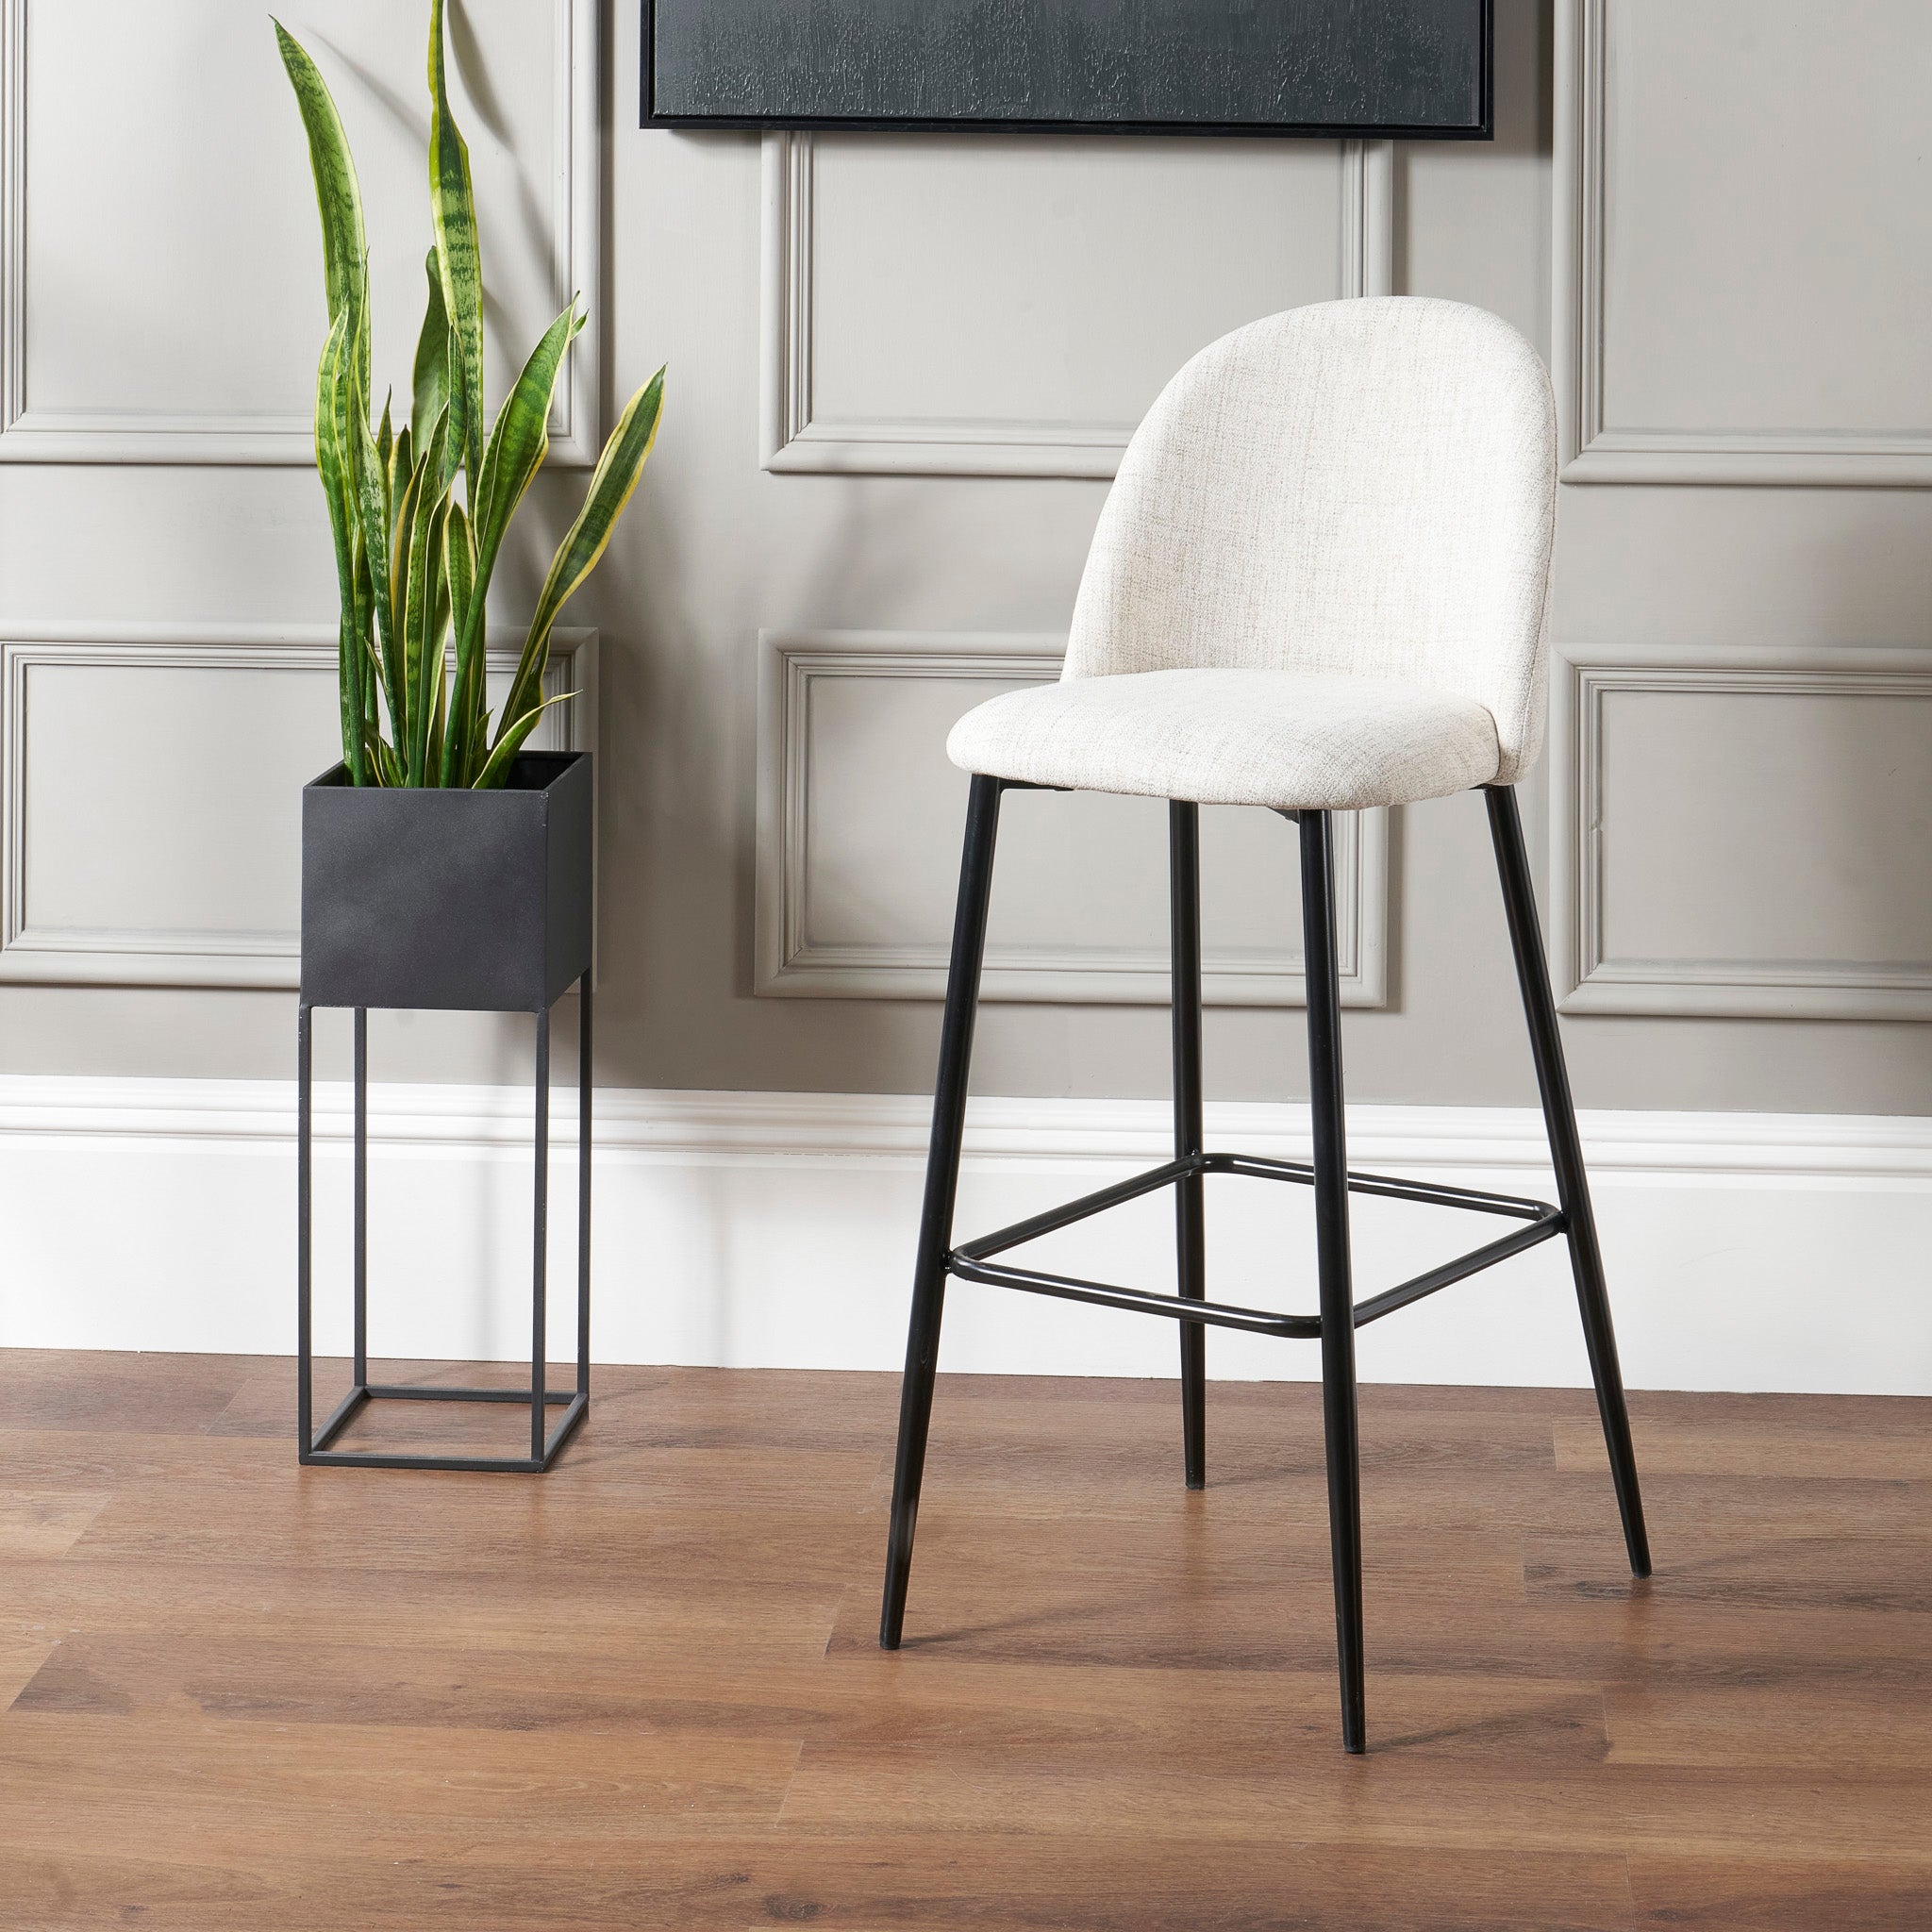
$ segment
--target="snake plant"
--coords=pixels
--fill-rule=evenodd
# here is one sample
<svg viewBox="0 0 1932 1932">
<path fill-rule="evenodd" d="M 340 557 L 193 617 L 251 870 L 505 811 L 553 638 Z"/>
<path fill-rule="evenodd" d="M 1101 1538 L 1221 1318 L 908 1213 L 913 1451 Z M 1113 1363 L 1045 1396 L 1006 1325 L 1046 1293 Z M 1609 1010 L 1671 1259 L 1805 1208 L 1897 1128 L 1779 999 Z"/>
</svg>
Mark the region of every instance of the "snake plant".
<svg viewBox="0 0 1932 1932">
<path fill-rule="evenodd" d="M 556 618 L 602 557 L 654 442 L 661 407 L 663 369 L 630 399 L 601 454 L 582 510 L 555 554 L 494 730 L 485 698 L 486 605 L 492 574 L 510 523 L 546 454 L 552 396 L 571 343 L 586 323 L 576 300 L 546 330 L 486 434 L 482 275 L 468 150 L 450 109 L 445 77 L 443 0 L 431 0 L 428 79 L 432 108 L 428 164 L 434 245 L 426 257 L 427 308 L 414 360 L 409 421 L 395 425 L 391 397 L 372 427 L 369 277 L 363 211 L 357 174 L 335 103 L 314 61 L 276 21 L 276 39 L 305 125 L 321 218 L 330 325 L 317 376 L 315 421 L 316 459 L 331 523 L 340 591 L 340 691 L 344 761 L 355 785 L 497 789 L 543 712 L 542 680 Z"/>
</svg>

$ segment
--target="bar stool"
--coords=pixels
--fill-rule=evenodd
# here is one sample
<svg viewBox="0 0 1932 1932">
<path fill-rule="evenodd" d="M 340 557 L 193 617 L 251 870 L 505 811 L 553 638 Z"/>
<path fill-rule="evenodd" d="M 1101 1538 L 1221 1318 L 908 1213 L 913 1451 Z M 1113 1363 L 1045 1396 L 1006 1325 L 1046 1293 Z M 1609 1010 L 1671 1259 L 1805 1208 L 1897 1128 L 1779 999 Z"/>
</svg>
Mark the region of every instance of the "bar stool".
<svg viewBox="0 0 1932 1932">
<path fill-rule="evenodd" d="M 1257 322 L 1209 345 L 1171 381 L 1132 440 L 1101 516 L 1078 594 L 1061 681 L 982 703 L 952 730 L 948 756 L 972 775 L 902 1396 L 880 1643 L 900 1646 L 947 1277 L 1170 1317 L 1179 1322 L 1185 1481 L 1205 1486 L 1205 1328 L 1212 1325 L 1319 1341 L 1344 1749 L 1365 1750 L 1360 1518 L 1354 1329 L 1559 1234 L 1567 1241 L 1630 1565 L 1647 1576 L 1649 1551 L 1604 1274 L 1513 786 L 1537 755 L 1543 728 L 1556 463 L 1553 396 L 1535 351 L 1502 320 L 1459 303 L 1392 297 L 1315 305 Z M 1174 1158 L 1145 1174 L 956 1247 L 953 1221 L 1000 799 L 1008 789 L 1088 790 L 1167 798 L 1170 837 Z M 1331 813 L 1407 803 L 1483 791 L 1557 1180 L 1557 1206 L 1346 1170 Z M 1267 807 L 1299 826 L 1313 1159 L 1306 1165 L 1205 1150 L 1202 1119 L 1198 806 Z M 1212 1173 L 1298 1182 L 1314 1190 L 1319 1313 L 1281 1314 L 1207 1299 L 1203 1178 Z M 1026 1270 L 995 1258 L 1024 1242 L 1168 1186 L 1175 1190 L 1177 1296 Z M 1518 1224 L 1499 1239 L 1359 1303 L 1351 1284 L 1350 1191 L 1495 1213 Z"/>
</svg>

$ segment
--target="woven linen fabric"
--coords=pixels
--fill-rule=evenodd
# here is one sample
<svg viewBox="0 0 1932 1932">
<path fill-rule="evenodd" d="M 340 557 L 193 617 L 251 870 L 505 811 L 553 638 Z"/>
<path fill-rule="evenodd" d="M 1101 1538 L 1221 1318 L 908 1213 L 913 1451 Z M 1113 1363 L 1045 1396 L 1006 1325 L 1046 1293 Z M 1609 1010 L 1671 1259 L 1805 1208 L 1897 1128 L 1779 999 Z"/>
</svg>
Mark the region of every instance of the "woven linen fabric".
<svg viewBox="0 0 1932 1932">
<path fill-rule="evenodd" d="M 977 707 L 958 722 L 948 740 L 948 756 L 964 769 L 1042 785 L 1280 808 L 1362 808 L 1447 795 L 1493 780 L 1498 765 L 1497 737 L 1491 712 L 1475 701 L 1405 680 L 1283 671 L 1170 670 L 1069 680 L 1007 694 Z"/>
<path fill-rule="evenodd" d="M 1550 567 L 1555 520 L 1556 450 L 1553 393 L 1534 349 L 1500 318 L 1463 304 L 1407 297 L 1317 304 L 1253 323 L 1204 349 L 1169 384 L 1132 440 L 1100 519 L 1077 600 L 1063 676 L 1070 683 L 1164 670 L 1274 671 L 1395 680 L 1481 705 L 1494 723 L 1495 763 L 1468 778 L 1459 757 L 1441 762 L 1442 790 L 1515 780 L 1538 755 L 1543 726 Z M 1368 799 L 1361 777 L 1338 772 L 1339 795 L 1307 804 L 1395 803 L 1397 793 Z M 1381 769 L 1411 769 L 1386 745 L 1371 760 Z M 958 745 L 990 746 L 991 732 L 961 729 Z M 1258 797 L 1281 789 L 1257 773 L 1249 787 Z M 1119 789 L 1153 790 L 1138 782 L 1116 761 Z M 1419 745 L 1413 769 L 1429 769 L 1433 754 Z"/>
</svg>

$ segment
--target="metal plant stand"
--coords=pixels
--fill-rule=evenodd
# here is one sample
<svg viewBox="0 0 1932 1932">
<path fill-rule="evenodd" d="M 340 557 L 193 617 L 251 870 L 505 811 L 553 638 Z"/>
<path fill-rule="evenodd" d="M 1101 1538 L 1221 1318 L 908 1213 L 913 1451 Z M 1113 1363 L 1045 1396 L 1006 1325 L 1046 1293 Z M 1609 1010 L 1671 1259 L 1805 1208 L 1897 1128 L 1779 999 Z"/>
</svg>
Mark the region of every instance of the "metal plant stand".
<svg viewBox="0 0 1932 1932">
<path fill-rule="evenodd" d="M 526 753 L 514 760 L 507 786 L 492 791 L 355 788 L 340 765 L 304 790 L 302 969 L 298 1025 L 298 1452 L 302 1464 L 535 1474 L 547 1469 L 587 1414 L 590 1397 L 591 1204 L 592 1162 L 592 774 L 589 754 Z M 372 1383 L 368 1357 L 368 1013 L 371 1008 L 529 1012 L 536 1018 L 534 1179 L 530 1380 L 526 1390 Z M 317 1429 L 313 1416 L 312 1016 L 317 1008 L 349 1008 L 354 1017 L 353 1381 L 349 1391 Z M 579 993 L 577 1324 L 575 1388 L 552 1391 L 546 1385 L 551 1015 L 558 1000 L 575 984 Z M 383 1400 L 526 1405 L 529 1412 L 528 1456 L 420 1455 L 334 1447 L 365 1406 Z"/>
<path fill-rule="evenodd" d="M 534 1151 L 534 1219 L 530 1385 L 525 1390 L 371 1383 L 368 1366 L 367 1008 L 354 1009 L 354 1351 L 352 1388 L 319 1428 L 312 1427 L 312 1010 L 305 1002 L 298 1016 L 298 1443 L 302 1464 L 539 1474 L 548 1468 L 588 1410 L 590 1392 L 592 998 L 587 974 L 579 982 L 577 1324 L 575 1388 L 546 1390 L 550 1010 L 537 1015 Z M 530 1447 L 528 1457 L 432 1456 L 331 1448 L 366 1403 L 384 1400 L 527 1404 L 530 1411 Z M 546 1410 L 563 1408 L 555 1429 L 546 1434 Z"/>
</svg>

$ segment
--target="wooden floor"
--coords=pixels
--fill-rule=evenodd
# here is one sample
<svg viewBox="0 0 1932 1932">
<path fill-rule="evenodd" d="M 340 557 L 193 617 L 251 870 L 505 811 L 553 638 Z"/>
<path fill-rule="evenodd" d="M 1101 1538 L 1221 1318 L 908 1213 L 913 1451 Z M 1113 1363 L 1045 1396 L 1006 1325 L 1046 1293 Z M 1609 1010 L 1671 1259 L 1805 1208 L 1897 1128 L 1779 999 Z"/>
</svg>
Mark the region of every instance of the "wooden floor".
<svg viewBox="0 0 1932 1932">
<path fill-rule="evenodd" d="M 1634 1402 L 1658 1574 L 1630 1583 L 1589 1397 L 1569 1392 L 1365 1389 L 1370 1757 L 1338 1750 L 1318 1396 L 1307 1386 L 1212 1386 L 1209 1491 L 1183 1491 L 1173 1384 L 942 1380 L 905 1651 L 874 1648 L 895 1381 L 864 1375 L 607 1370 L 579 1440 L 547 1478 L 297 1469 L 288 1431 L 292 1377 L 278 1361 L 19 1353 L 0 1356 L 0 1918 L 7 1932 L 131 1924 L 190 1932 L 814 1927 L 967 1932 L 1695 1927 L 1757 1932 L 1921 1932 L 1932 1924 L 1932 1402 L 1648 1395 Z"/>
</svg>

